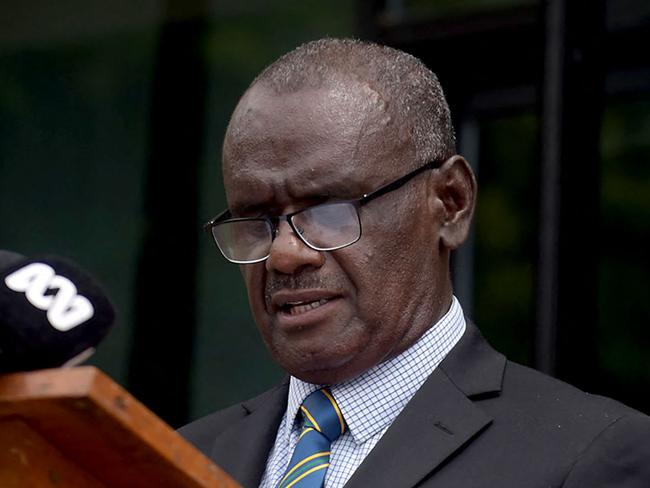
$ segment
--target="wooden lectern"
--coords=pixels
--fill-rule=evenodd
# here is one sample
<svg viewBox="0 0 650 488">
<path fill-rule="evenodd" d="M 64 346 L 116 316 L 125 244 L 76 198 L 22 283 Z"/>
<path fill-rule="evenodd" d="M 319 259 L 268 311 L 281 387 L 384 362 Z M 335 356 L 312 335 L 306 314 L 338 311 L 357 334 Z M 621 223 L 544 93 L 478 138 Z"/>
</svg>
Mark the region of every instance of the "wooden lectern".
<svg viewBox="0 0 650 488">
<path fill-rule="evenodd" d="M 22 373 L 14 373 L 0 376 L 0 488 L 92 487 L 214 487 L 235 488 L 239 485 L 122 388 L 94 367 L 86 366 L 69 369 L 56 369 Z"/>
</svg>

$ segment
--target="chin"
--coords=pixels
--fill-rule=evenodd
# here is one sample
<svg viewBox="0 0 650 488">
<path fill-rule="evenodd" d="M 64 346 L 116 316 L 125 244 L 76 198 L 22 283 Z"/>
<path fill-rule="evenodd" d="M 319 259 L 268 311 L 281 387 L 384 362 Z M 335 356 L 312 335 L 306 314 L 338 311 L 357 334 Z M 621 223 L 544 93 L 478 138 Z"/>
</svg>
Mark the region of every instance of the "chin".
<svg viewBox="0 0 650 488">
<path fill-rule="evenodd" d="M 283 368 L 293 376 L 303 381 L 315 384 L 336 384 L 352 378 L 362 373 L 365 369 L 357 364 L 353 361 L 354 357 L 337 355 L 336 357 L 318 358 L 312 358 L 309 362 L 303 361 L 298 363 L 288 364 L 279 363 Z"/>
<path fill-rule="evenodd" d="M 341 375 L 338 371 L 334 370 L 325 369 L 323 370 L 299 371 L 291 374 L 293 376 L 305 382 L 321 385 L 331 385 L 336 384 L 348 379 L 345 375 Z"/>
<path fill-rule="evenodd" d="M 352 378 L 362 373 L 374 364 L 373 359 L 370 354 L 368 342 L 366 337 L 361 338 L 354 334 L 346 340 L 333 341 L 327 338 L 318 330 L 309 330 L 299 334 L 294 334 L 290 337 L 272 328 L 263 336 L 268 350 L 276 363 L 292 376 L 307 382 L 317 384 L 335 384 Z"/>
</svg>

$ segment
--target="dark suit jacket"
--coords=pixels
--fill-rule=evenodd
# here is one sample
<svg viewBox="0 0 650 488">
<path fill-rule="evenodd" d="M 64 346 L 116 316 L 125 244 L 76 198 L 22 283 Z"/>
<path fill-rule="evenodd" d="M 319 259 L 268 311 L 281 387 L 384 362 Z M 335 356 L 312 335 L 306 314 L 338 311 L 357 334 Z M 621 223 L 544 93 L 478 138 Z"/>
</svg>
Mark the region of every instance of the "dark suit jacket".
<svg viewBox="0 0 650 488">
<path fill-rule="evenodd" d="M 571 386 L 510 361 L 490 347 L 473 325 L 469 323 L 464 336 L 415 395 L 345 486 L 355 488 L 447 487 L 452 488 L 493 487 L 569 487 L 592 488 L 601 487 L 650 488 L 650 418 L 613 400 L 585 393 Z M 277 387 L 251 400 L 208 416 L 182 428 L 179 432 L 247 488 L 258 486 L 286 406 L 288 385 L 286 381 Z"/>
</svg>

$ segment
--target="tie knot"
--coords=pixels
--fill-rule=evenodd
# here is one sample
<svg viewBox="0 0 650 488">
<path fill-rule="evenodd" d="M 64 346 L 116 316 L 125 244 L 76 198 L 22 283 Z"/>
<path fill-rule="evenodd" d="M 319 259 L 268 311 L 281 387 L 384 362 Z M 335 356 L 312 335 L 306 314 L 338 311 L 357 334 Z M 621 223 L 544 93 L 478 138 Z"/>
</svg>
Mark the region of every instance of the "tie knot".
<svg viewBox="0 0 650 488">
<path fill-rule="evenodd" d="M 305 426 L 312 427 L 328 438 L 330 442 L 334 442 L 345 431 L 347 427 L 340 410 L 332 395 L 327 388 L 323 388 L 312 393 L 306 398 L 300 408 L 304 421 L 303 430 Z"/>
</svg>

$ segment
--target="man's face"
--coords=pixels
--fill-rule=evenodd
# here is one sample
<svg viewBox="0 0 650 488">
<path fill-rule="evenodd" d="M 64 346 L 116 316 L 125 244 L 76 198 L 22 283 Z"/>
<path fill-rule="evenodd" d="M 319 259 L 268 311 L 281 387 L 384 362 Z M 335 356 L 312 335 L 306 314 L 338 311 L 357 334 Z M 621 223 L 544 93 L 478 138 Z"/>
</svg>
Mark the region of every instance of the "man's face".
<svg viewBox="0 0 650 488">
<path fill-rule="evenodd" d="M 406 349 L 447 310 L 451 293 L 447 274 L 448 256 L 440 242 L 441 206 L 436 204 L 431 172 L 423 173 L 401 188 L 359 208 L 363 234 L 357 243 L 331 253 L 311 250 L 294 235 L 286 222 L 282 222 L 266 262 L 241 266 L 254 319 L 273 358 L 292 375 L 313 383 L 330 384 L 349 379 Z M 409 172 L 423 162 L 415 161 L 408 145 L 399 146 L 393 136 L 398 126 L 385 110 L 385 104 L 376 92 L 361 84 L 349 83 L 329 88 L 310 89 L 279 96 L 260 86 L 253 87 L 243 98 L 233 116 L 224 148 L 224 178 L 230 210 L 235 217 L 283 215 L 326 201 L 357 198 Z"/>
</svg>

